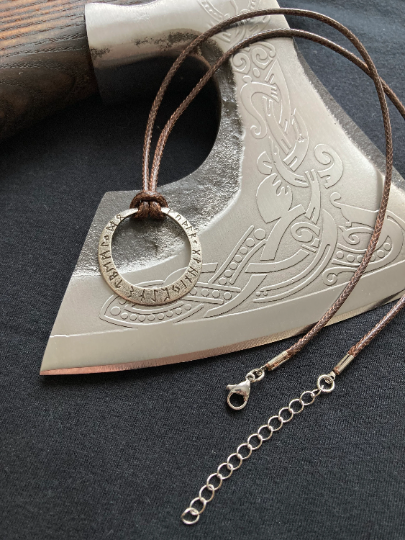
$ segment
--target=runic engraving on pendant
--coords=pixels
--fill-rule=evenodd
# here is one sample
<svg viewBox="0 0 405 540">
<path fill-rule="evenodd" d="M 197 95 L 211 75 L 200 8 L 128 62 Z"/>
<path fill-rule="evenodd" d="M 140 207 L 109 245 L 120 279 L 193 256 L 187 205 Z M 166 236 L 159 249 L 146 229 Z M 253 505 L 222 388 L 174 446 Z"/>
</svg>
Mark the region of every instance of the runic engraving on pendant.
<svg viewBox="0 0 405 540">
<path fill-rule="evenodd" d="M 202 261 L 200 243 L 191 224 L 179 214 L 175 214 L 167 208 L 162 208 L 162 212 L 178 222 L 187 236 L 192 253 L 189 266 L 181 275 L 165 286 L 144 287 L 130 283 L 121 275 L 115 265 L 112 254 L 112 237 L 120 222 L 137 213 L 138 209 L 130 209 L 118 215 L 105 226 L 100 238 L 98 252 L 99 268 L 104 279 L 113 291 L 126 301 L 146 306 L 160 305 L 176 301 L 191 290 L 197 281 L 200 274 Z M 111 236 L 105 232 L 113 228 Z M 190 234 L 194 235 L 191 239 Z"/>
</svg>

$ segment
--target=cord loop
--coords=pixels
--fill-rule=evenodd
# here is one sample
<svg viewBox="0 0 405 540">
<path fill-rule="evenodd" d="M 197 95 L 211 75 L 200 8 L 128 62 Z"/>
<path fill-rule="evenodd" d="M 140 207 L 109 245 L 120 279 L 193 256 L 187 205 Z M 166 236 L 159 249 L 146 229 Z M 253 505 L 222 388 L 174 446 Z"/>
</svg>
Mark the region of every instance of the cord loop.
<svg viewBox="0 0 405 540">
<path fill-rule="evenodd" d="M 138 212 L 134 216 L 134 218 L 139 219 L 151 218 L 153 219 L 160 220 L 164 218 L 164 215 L 161 210 L 161 207 L 168 207 L 167 201 L 161 194 L 156 191 L 148 191 L 144 190 L 137 193 L 130 203 L 130 209 L 138 208 Z"/>
</svg>

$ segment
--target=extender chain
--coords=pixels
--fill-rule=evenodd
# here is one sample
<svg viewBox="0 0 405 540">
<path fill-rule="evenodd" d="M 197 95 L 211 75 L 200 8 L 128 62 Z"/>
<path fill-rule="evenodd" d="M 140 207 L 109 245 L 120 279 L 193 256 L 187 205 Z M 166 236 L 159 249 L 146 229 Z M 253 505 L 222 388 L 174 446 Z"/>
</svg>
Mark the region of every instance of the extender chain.
<svg viewBox="0 0 405 540">
<path fill-rule="evenodd" d="M 182 514 L 181 519 L 185 525 L 193 525 L 198 522 L 208 503 L 212 501 L 216 493 L 221 487 L 224 481 L 231 477 L 234 471 L 240 468 L 243 462 L 250 458 L 253 452 L 261 447 L 264 442 L 270 440 L 274 433 L 280 430 L 284 425 L 292 420 L 294 416 L 300 414 L 307 406 L 312 405 L 317 397 L 323 393 L 329 393 L 333 391 L 335 387 L 335 373 L 332 371 L 331 373 L 322 375 L 317 379 L 317 388 L 311 391 L 304 391 L 299 398 L 294 399 L 289 403 L 288 407 L 284 407 L 279 410 L 278 414 L 273 416 L 268 419 L 267 423 L 260 426 L 258 430 L 247 438 L 247 441 L 238 446 L 236 451 L 228 456 L 227 460 L 219 465 L 216 473 L 211 474 L 200 490 L 198 496 L 192 500 L 190 504 Z"/>
</svg>

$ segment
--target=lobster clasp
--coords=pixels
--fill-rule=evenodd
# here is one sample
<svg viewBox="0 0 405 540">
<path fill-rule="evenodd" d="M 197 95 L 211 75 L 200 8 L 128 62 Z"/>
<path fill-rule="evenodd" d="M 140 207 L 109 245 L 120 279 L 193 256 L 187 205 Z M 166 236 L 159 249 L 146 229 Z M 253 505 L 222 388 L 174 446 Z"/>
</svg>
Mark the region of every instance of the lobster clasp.
<svg viewBox="0 0 405 540">
<path fill-rule="evenodd" d="M 227 398 L 227 402 L 230 407 L 235 410 L 239 410 L 243 409 L 246 405 L 249 398 L 250 393 L 251 383 L 248 377 L 246 380 L 238 384 L 234 385 L 227 385 L 226 389 L 230 391 Z M 240 395 L 243 399 L 243 403 L 239 406 L 232 404 L 231 399 L 234 394 Z"/>
<path fill-rule="evenodd" d="M 225 388 L 230 391 L 227 398 L 227 402 L 230 407 L 235 410 L 239 410 L 243 409 L 246 405 L 250 394 L 251 384 L 262 380 L 265 375 L 265 366 L 261 366 L 263 367 L 252 369 L 246 376 L 245 380 L 239 384 L 233 385 L 229 385 Z M 242 396 L 244 402 L 239 406 L 231 404 L 231 399 L 234 394 Z"/>
</svg>

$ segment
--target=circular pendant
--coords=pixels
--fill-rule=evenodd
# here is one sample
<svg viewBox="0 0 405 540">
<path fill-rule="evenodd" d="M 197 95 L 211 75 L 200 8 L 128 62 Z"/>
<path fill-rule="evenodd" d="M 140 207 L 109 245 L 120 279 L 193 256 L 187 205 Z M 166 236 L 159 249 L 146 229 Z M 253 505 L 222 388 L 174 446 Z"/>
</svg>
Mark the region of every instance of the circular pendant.
<svg viewBox="0 0 405 540">
<path fill-rule="evenodd" d="M 98 257 L 101 274 L 109 286 L 116 294 L 133 303 L 150 306 L 166 304 L 177 300 L 187 294 L 195 285 L 200 275 L 202 267 L 202 259 L 201 246 L 197 234 L 191 224 L 182 215 L 167 208 L 162 208 L 162 212 L 179 224 L 187 236 L 191 249 L 191 255 L 189 265 L 183 274 L 174 282 L 166 286 L 149 288 L 136 286 L 128 282 L 119 272 L 115 265 L 112 255 L 112 238 L 117 228 L 122 221 L 138 212 L 137 208 L 127 210 L 115 216 L 109 222 L 103 230 L 100 239 L 98 249 Z"/>
</svg>

